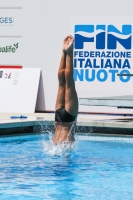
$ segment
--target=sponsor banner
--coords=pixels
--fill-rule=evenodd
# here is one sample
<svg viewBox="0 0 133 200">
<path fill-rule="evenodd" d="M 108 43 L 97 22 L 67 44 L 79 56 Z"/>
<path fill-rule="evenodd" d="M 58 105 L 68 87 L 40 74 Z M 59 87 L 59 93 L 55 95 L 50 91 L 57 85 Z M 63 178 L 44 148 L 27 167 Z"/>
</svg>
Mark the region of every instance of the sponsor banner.
<svg viewBox="0 0 133 200">
<path fill-rule="evenodd" d="M 14 18 L 13 17 L 9 17 L 3 16 L 0 15 L 0 25 L 13 25 L 14 23 Z"/>
<path fill-rule="evenodd" d="M 42 75 L 41 73 L 41 80 L 40 78 L 41 68 L 38 58 L 40 54 L 37 47 L 36 48 L 36 43 L 40 45 L 42 42 L 44 35 L 43 33 L 40 39 L 40 31 L 37 30 L 42 29 L 41 23 L 38 29 L 36 22 L 40 22 L 40 16 L 38 16 L 40 9 L 38 10 L 32 8 L 29 15 L 29 9 L 30 3 L 27 8 L 23 2 L 20 2 L 21 6 L 1 6 L 0 9 L 1 13 L 0 14 L 0 54 L 1 58 L 0 65 L 0 108 L 1 112 L 10 112 L 33 113 L 35 110 L 35 108 L 39 110 L 45 110 L 44 97 Z M 44 66 L 44 56 L 41 63 Z M 22 69 L 22 65 L 23 65 L 25 69 Z M 40 67 L 37 70 L 36 67 Z M 38 32 L 39 34 L 39 40 L 38 37 Z M 36 10 L 38 12 L 35 14 Z"/>
<path fill-rule="evenodd" d="M 23 60 L 22 55 L 23 50 L 22 48 L 23 44 L 22 39 L 24 34 L 26 30 L 24 27 L 25 22 L 24 24 L 25 19 L 23 16 L 23 7 L 11 6 L 1 6 L 0 11 L 0 53 L 1 58 L 0 65 L 21 65 L 23 64 L 22 61 Z"/>
<path fill-rule="evenodd" d="M 78 94 L 80 98 L 115 96 L 124 95 L 132 95 L 131 85 L 133 84 L 133 77 L 130 75 L 133 74 L 133 51 L 132 28 L 133 20 L 129 17 L 91 17 L 86 16 L 86 17 L 71 17 L 70 28 L 72 33 L 73 32 L 75 40 L 74 49 L 74 77 Z"/>
<path fill-rule="evenodd" d="M 4 34 L 8 36 L 11 34 L 15 35 L 19 35 L 23 33 L 24 33 L 24 32 L 22 24 L 24 23 L 23 11 L 23 7 L 17 7 L 12 6 L 8 7 L 3 7 L 0 9 L 1 13 L 0 11 L 0 28 L 1 30 L 0 35 L 4 36 Z"/>
<path fill-rule="evenodd" d="M 74 77 L 79 98 L 85 97 L 112 96 L 130 94 L 132 94 L 131 86 L 133 77 L 121 76 L 122 74 L 132 73 L 132 26 L 133 22 L 131 17 L 97 17 L 70 17 L 70 30 L 68 30 L 68 17 L 64 23 L 57 19 L 55 24 L 52 17 L 47 18 L 44 11 L 45 5 L 43 6 L 37 2 L 33 1 L 31 6 L 30 2 L 26 4 L 22 2 L 17 3 L 15 8 L 15 3 L 11 6 L 0 10 L 0 54 L 1 58 L 0 67 L 0 81 L 5 81 L 9 83 L 11 80 L 12 86 L 17 87 L 19 84 L 20 72 L 18 76 L 14 74 L 12 69 L 8 71 L 3 70 L 5 66 L 10 69 L 10 65 L 14 66 L 14 70 L 18 66 L 26 68 L 43 68 L 43 79 L 45 90 L 46 108 L 43 103 L 38 104 L 37 108 L 43 110 L 54 110 L 58 86 L 58 82 L 57 73 L 60 56 L 61 41 L 69 33 L 75 35 L 74 64 Z M 97 111 L 98 107 L 94 108 L 80 106 L 78 111 Z M 61 27 L 60 34 L 56 33 L 51 37 L 52 30 Z M 99 111 L 103 110 L 108 112 L 108 109 L 102 107 Z M 56 45 L 52 44 L 56 41 Z M 8 76 L 10 72 L 12 76 Z M 50 53 L 55 52 L 54 55 Z M 51 71 L 51 66 L 52 68 L 52 74 Z"/>
<path fill-rule="evenodd" d="M 110 79 L 111 82 L 116 82 L 117 74 L 130 74 L 131 70 L 131 62 L 132 56 L 131 47 L 132 39 L 131 41 L 132 35 L 132 25 L 125 24 L 121 26 L 121 31 L 113 24 L 109 25 L 75 25 L 74 33 L 75 37 L 74 63 L 75 73 L 75 80 L 79 79 L 81 81 L 85 80 L 89 82 L 93 82 L 96 78 L 100 82 L 106 82 L 107 79 Z M 119 78 L 121 82 L 126 82 L 130 81 L 131 76 L 124 77 L 120 76 Z M 94 43 L 93 49 L 89 43 Z M 87 44 L 85 47 L 85 42 Z"/>
<path fill-rule="evenodd" d="M 6 46 L 8 45 L 1 47 L 0 45 L 0 53 L 15 53 L 19 46 L 19 44 L 17 43 L 12 45 Z"/>
</svg>

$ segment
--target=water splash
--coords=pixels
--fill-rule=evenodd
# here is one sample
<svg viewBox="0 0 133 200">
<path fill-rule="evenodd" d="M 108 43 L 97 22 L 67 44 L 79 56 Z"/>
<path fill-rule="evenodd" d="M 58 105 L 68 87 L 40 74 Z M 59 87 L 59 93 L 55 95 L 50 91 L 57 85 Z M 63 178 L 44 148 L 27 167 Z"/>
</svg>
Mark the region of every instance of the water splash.
<svg viewBox="0 0 133 200">
<path fill-rule="evenodd" d="M 54 156 L 60 156 L 69 157 L 71 154 L 74 147 L 74 143 L 67 142 L 66 140 L 63 142 L 59 144 L 58 145 L 54 144 L 52 140 L 50 141 L 45 141 L 44 139 L 43 143 L 44 149 L 44 153 L 48 155 L 56 157 Z"/>
<path fill-rule="evenodd" d="M 71 154 L 75 144 L 75 142 L 70 142 L 68 139 L 68 137 L 72 134 L 74 136 L 76 124 L 76 121 L 74 121 L 69 131 L 67 139 L 61 143 L 56 145 L 57 144 L 54 144 L 53 140 L 53 136 L 55 131 L 55 127 L 54 125 L 54 129 L 50 127 L 50 126 L 46 124 L 48 123 L 43 124 L 39 122 L 40 126 L 41 126 L 42 140 L 44 149 L 44 153 L 51 156 L 62 156 L 69 157 Z M 59 116 L 57 116 L 58 120 L 60 122 L 62 129 L 61 133 L 62 132 L 64 128 Z M 48 140 L 46 140 L 46 133 L 48 133 Z"/>
</svg>

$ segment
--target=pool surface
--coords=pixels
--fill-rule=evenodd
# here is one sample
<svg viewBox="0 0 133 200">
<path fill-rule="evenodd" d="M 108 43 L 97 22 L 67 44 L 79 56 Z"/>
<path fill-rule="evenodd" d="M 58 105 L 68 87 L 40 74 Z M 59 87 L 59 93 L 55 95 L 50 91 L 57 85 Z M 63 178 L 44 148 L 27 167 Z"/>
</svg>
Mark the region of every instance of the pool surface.
<svg viewBox="0 0 133 200">
<path fill-rule="evenodd" d="M 133 200 L 133 143 L 129 140 L 124 140 L 120 137 L 118 141 L 113 138 L 100 140 L 91 140 L 91 136 L 76 136 L 76 140 L 75 145 L 71 151 L 69 148 L 64 150 L 60 148 L 49 146 L 49 134 L 42 135 L 33 135 L 10 137 L 0 138 L 0 200 L 23 200 L 27 199 L 36 200 L 45 200 L 49 199 L 56 200 L 56 199 L 63 200 L 76 200 L 80 199 L 97 200 Z"/>
</svg>

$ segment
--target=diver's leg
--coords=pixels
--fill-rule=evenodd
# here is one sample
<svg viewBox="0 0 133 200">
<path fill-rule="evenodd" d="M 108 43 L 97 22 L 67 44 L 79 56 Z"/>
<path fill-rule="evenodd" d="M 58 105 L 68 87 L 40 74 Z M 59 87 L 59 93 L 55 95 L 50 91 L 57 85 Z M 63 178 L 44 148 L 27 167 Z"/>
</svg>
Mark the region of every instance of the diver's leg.
<svg viewBox="0 0 133 200">
<path fill-rule="evenodd" d="M 65 108 L 68 113 L 74 116 L 77 116 L 78 112 L 78 99 L 77 94 L 75 88 L 75 84 L 73 76 L 73 48 L 71 48 L 67 53 L 66 61 L 65 76 L 66 83 L 65 96 Z M 73 46 L 70 44 L 72 44 L 74 40 L 72 36 L 71 36 L 69 40 L 70 46 Z"/>
<path fill-rule="evenodd" d="M 69 36 L 65 38 L 64 43 L 64 47 L 62 47 L 66 50 L 67 54 L 67 57 L 64 53 L 63 56 L 63 63 L 65 62 L 65 64 L 61 64 L 60 65 L 58 74 L 59 82 L 59 88 L 57 98 L 56 109 L 57 109 L 64 106 L 67 112 L 72 115 L 75 116 L 77 116 L 78 110 L 78 100 L 73 77 L 73 49 L 72 45 L 73 41 L 73 37 L 71 36 Z M 71 129 L 73 122 L 67 123 L 62 123 L 62 128 L 58 122 L 55 122 L 55 125 L 56 129 L 55 134 L 53 140 L 55 144 L 61 143 L 67 139 L 72 142 L 73 140 L 74 142 L 74 135 L 72 134 L 68 135 L 68 134 Z M 60 95 L 64 94 L 64 98 L 62 102 Z M 61 62 L 62 63 L 62 59 L 61 58 Z M 64 74 L 64 76 L 61 75 Z M 63 93 L 62 91 L 63 88 Z"/>
<path fill-rule="evenodd" d="M 67 55 L 66 60 L 65 77 L 66 82 L 65 91 L 65 108 L 68 113 L 74 116 L 77 116 L 78 112 L 78 99 L 77 94 L 75 89 L 75 85 L 73 77 L 73 45 L 73 40 L 74 40 L 72 36 L 69 36 L 67 41 L 67 45 L 68 45 L 66 49 Z M 58 143 L 62 143 L 64 141 L 68 142 L 66 141 L 73 142 L 74 140 L 74 133 L 76 122 L 71 122 L 67 123 L 63 123 L 63 130 L 62 130 L 59 138 Z"/>
<path fill-rule="evenodd" d="M 65 107 L 65 83 L 66 85 L 65 76 L 66 58 L 66 54 L 67 53 L 63 52 L 62 53 L 61 59 L 58 71 L 58 79 L 59 83 L 58 87 L 58 91 L 57 95 L 55 108 L 56 110 L 62 107 Z M 55 131 L 53 139 L 53 141 L 56 145 L 58 143 L 62 128 L 61 124 L 59 122 L 55 122 Z"/>
<path fill-rule="evenodd" d="M 58 71 L 58 77 L 59 83 L 57 96 L 56 100 L 56 104 L 55 108 L 56 110 L 61 107 L 65 107 L 65 84 L 66 86 L 65 76 L 66 60 L 66 54 L 65 49 L 69 47 L 68 43 L 68 39 L 69 41 L 70 39 L 68 35 L 63 41 L 62 54 L 60 63 Z"/>
<path fill-rule="evenodd" d="M 58 71 L 58 81 L 59 79 L 58 91 L 57 95 L 55 108 L 56 110 L 61 107 L 64 107 L 65 105 L 65 86 L 66 82 L 65 79 L 65 75 L 66 59 L 66 54 L 63 52 L 62 54 L 60 63 Z"/>
</svg>

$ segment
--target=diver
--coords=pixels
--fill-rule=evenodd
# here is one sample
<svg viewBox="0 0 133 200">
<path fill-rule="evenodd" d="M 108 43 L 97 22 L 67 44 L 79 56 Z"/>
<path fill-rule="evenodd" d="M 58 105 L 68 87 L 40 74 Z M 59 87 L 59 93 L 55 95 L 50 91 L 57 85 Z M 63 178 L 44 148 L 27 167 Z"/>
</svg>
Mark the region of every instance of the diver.
<svg viewBox="0 0 133 200">
<path fill-rule="evenodd" d="M 64 39 L 63 43 L 62 54 L 60 63 L 58 71 L 58 79 L 59 83 L 57 96 L 55 108 L 55 133 L 53 139 L 54 144 L 59 144 L 66 141 L 72 142 L 74 141 L 74 137 L 73 130 L 75 126 L 78 113 L 78 100 L 77 93 L 75 88 L 75 84 L 73 76 L 73 50 L 74 40 L 73 36 L 69 35 Z"/>
</svg>

